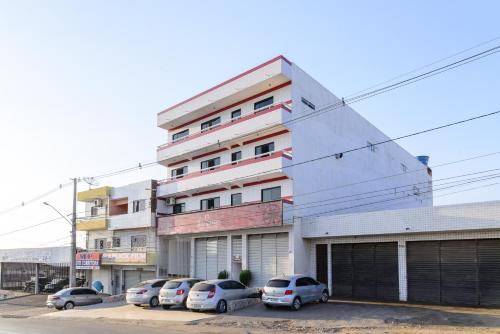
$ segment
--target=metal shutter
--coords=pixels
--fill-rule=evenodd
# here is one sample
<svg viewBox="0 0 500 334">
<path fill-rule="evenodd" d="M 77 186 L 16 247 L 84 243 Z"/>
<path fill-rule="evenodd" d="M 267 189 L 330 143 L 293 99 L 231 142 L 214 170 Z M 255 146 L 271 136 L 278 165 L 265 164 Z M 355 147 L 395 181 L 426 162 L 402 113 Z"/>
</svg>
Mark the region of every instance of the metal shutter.
<svg viewBox="0 0 500 334">
<path fill-rule="evenodd" d="M 376 298 L 382 300 L 399 300 L 399 282 L 398 259 L 398 251 L 396 243 L 378 243 L 375 247 L 376 284 Z"/>
<path fill-rule="evenodd" d="M 195 242 L 195 256 L 196 254 L 195 263 L 195 277 L 203 279 L 207 279 L 207 243 L 206 239 L 196 239 Z"/>
<path fill-rule="evenodd" d="M 352 244 L 333 244 L 331 249 L 332 255 L 332 272 L 333 294 L 334 297 L 344 298 L 348 298 L 352 297 L 353 272 L 352 257 Z"/>
<path fill-rule="evenodd" d="M 131 270 L 124 270 L 124 282 L 125 290 L 126 290 L 134 286 L 141 281 L 140 273 L 139 271 Z"/>
<path fill-rule="evenodd" d="M 354 244 L 352 256 L 353 262 L 353 297 L 364 299 L 374 299 L 376 296 L 376 282 L 375 251 L 375 244 Z"/>
<path fill-rule="evenodd" d="M 252 277 L 250 284 L 252 286 L 259 286 L 259 283 L 262 279 L 262 269 L 261 265 L 262 261 L 261 246 L 261 235 L 249 235 L 248 238 L 248 269 L 251 271 Z"/>
<path fill-rule="evenodd" d="M 286 275 L 290 275 L 289 262 L 290 264 L 289 257 L 289 238 L 288 233 L 278 233 L 276 236 L 276 257 L 277 255 L 276 262 L 276 272 L 275 276 Z"/>
<path fill-rule="evenodd" d="M 328 273 L 327 266 L 328 268 L 327 260 L 328 262 L 327 253 L 327 245 L 325 244 L 320 244 L 316 245 L 316 279 L 320 282 L 326 284 L 328 284 L 328 276 L 327 271 Z"/>
<path fill-rule="evenodd" d="M 218 259 L 217 252 L 217 246 L 218 242 L 217 238 L 208 238 L 206 244 L 207 249 L 206 252 L 207 256 L 206 257 L 206 279 L 216 279 L 218 275 L 217 266 Z"/>
<path fill-rule="evenodd" d="M 276 276 L 277 269 L 276 264 L 276 234 L 263 234 L 262 237 L 262 275 L 260 280 L 257 285 L 260 286 L 264 286 L 271 277 Z"/>
<path fill-rule="evenodd" d="M 407 273 L 408 295 L 408 300 L 413 302 L 434 303 L 440 303 L 440 295 L 440 241 L 426 241 L 424 242 L 411 242 L 407 243 Z"/>
<path fill-rule="evenodd" d="M 500 239 L 493 240 L 478 240 L 478 249 L 477 253 L 479 262 L 478 271 L 480 302 L 481 305 L 486 306 L 500 307 Z"/>
<path fill-rule="evenodd" d="M 224 270 L 228 270 L 227 265 L 227 237 L 219 237 L 217 243 L 217 273 L 218 273 Z"/>
</svg>

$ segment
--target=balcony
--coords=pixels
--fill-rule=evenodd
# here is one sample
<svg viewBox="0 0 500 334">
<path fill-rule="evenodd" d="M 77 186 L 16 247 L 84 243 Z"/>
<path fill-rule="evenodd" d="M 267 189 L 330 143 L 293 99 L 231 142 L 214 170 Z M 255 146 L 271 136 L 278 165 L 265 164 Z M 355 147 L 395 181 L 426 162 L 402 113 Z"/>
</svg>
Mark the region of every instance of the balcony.
<svg viewBox="0 0 500 334">
<path fill-rule="evenodd" d="M 108 216 L 108 229 L 111 230 L 141 228 L 153 227 L 155 220 L 155 214 L 149 210 L 136 212 L 118 215 Z"/>
<path fill-rule="evenodd" d="M 225 185 L 236 184 L 249 184 L 270 178 L 291 177 L 291 169 L 284 170 L 291 162 L 292 157 L 290 148 L 283 150 L 265 154 L 255 157 L 195 172 L 173 178 L 166 179 L 158 182 L 157 197 L 166 197 L 177 196 L 182 193 L 195 192 L 199 195 L 204 191 L 219 189 Z"/>
<path fill-rule="evenodd" d="M 107 224 L 108 220 L 105 217 L 99 216 L 95 217 L 88 217 L 80 219 L 78 219 L 76 223 L 76 227 L 77 231 L 87 231 L 102 230 L 106 230 L 108 225 Z"/>
<path fill-rule="evenodd" d="M 101 187 L 84 191 L 78 192 L 77 196 L 77 200 L 80 201 L 86 202 L 91 201 L 97 199 L 104 199 L 108 197 L 111 191 L 111 187 L 107 186 L 103 186 L 105 187 Z"/>
<path fill-rule="evenodd" d="M 159 235 L 171 235 L 212 232 L 256 228 L 281 226 L 283 223 L 283 204 L 282 200 L 268 202 L 256 203 L 224 208 L 180 214 L 171 215 L 159 218 L 157 233 Z"/>
<path fill-rule="evenodd" d="M 232 105 L 244 99 L 271 88 L 276 87 L 290 81 L 291 75 L 291 63 L 284 56 L 278 56 L 241 74 L 173 106 L 159 113 L 157 119 L 158 126 L 163 128 L 168 129 L 193 120 L 201 116 L 209 113 Z"/>
<path fill-rule="evenodd" d="M 236 143 L 245 141 L 252 134 L 259 131 L 263 133 L 267 130 L 274 132 L 287 129 L 285 125 L 291 118 L 291 108 L 287 105 L 282 103 L 278 103 L 270 107 L 266 107 L 261 110 L 253 111 L 244 114 L 238 119 L 225 122 L 213 127 L 190 135 L 176 141 L 167 143 L 157 148 L 157 161 L 164 165 L 168 165 L 181 157 L 198 155 L 213 150 L 221 145 L 226 146 Z"/>
</svg>

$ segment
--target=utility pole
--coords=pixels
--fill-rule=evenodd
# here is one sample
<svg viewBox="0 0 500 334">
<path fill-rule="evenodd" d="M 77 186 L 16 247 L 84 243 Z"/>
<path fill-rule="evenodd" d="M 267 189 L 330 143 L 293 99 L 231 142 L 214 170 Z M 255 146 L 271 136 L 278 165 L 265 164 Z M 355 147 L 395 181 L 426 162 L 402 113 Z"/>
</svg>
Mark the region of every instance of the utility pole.
<svg viewBox="0 0 500 334">
<path fill-rule="evenodd" d="M 71 248 L 70 268 L 69 287 L 76 287 L 76 225 L 77 211 L 76 213 L 77 207 L 77 178 L 73 178 L 73 206 L 71 226 Z"/>
</svg>

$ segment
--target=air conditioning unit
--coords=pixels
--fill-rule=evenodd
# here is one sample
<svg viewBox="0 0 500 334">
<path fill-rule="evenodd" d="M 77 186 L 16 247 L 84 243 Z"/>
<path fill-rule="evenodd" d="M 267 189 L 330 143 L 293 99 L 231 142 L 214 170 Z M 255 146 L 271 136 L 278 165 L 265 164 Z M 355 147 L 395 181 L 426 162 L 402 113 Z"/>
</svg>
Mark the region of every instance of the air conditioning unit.
<svg viewBox="0 0 500 334">
<path fill-rule="evenodd" d="M 97 207 L 101 207 L 103 206 L 103 202 L 102 199 L 98 199 L 94 200 L 94 206 Z"/>
<path fill-rule="evenodd" d="M 166 204 L 169 205 L 175 205 L 176 203 L 176 201 L 175 197 L 170 197 L 166 199 Z"/>
</svg>

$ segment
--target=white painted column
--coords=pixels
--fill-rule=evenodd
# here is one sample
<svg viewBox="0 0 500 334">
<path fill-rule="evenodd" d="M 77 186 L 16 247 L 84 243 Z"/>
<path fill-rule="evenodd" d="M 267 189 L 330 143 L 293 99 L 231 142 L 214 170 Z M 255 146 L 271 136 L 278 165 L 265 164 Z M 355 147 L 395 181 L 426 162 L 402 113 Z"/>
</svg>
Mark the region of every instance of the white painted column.
<svg viewBox="0 0 500 334">
<path fill-rule="evenodd" d="M 332 255 L 331 248 L 332 250 L 331 243 L 328 243 L 327 246 L 327 274 L 328 286 L 329 294 L 332 295 L 333 295 L 333 284 L 332 265 Z"/>
<path fill-rule="evenodd" d="M 190 277 L 195 277 L 195 238 L 191 238 L 190 243 L 190 268 L 189 273 L 190 271 Z"/>
<path fill-rule="evenodd" d="M 242 270 L 247 270 L 248 268 L 248 245 L 248 241 L 247 234 L 242 234 L 242 252 L 241 256 L 242 266 Z"/>
<path fill-rule="evenodd" d="M 407 276 L 406 245 L 406 241 L 398 241 L 398 263 L 399 285 L 399 301 L 407 301 Z"/>
<path fill-rule="evenodd" d="M 232 276 L 232 235 L 228 235 L 227 238 L 227 271 L 229 274 L 229 278 L 235 279 Z"/>
</svg>

